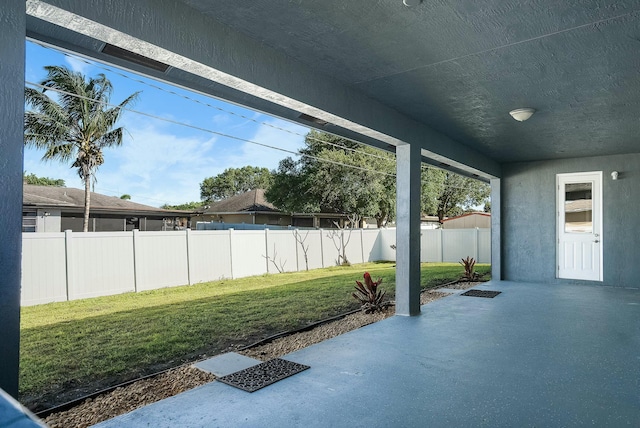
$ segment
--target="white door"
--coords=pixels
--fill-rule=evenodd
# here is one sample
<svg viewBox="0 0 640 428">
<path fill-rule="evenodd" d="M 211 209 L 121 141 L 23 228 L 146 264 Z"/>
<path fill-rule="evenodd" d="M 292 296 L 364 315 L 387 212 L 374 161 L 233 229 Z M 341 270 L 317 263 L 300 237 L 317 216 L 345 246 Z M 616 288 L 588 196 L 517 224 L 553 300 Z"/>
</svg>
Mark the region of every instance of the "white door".
<svg viewBox="0 0 640 428">
<path fill-rule="evenodd" d="M 562 174 L 556 175 L 557 189 L 557 233 L 558 237 L 557 260 L 557 277 L 561 278 L 602 281 L 602 171 L 593 172 Z"/>
</svg>

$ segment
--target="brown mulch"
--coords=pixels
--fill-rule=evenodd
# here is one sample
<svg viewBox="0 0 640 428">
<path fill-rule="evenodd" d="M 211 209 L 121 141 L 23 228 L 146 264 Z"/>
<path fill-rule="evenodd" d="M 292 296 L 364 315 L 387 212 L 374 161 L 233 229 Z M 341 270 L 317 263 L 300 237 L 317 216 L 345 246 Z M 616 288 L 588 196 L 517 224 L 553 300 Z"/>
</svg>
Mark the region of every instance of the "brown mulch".
<svg viewBox="0 0 640 428">
<path fill-rule="evenodd" d="M 186 391 L 214 380 L 215 376 L 190 366 L 182 366 L 170 370 L 152 378 L 141 380 L 125 387 L 120 387 L 110 392 L 92 399 L 87 399 L 81 404 L 68 410 L 49 415 L 44 421 L 51 427 L 87 427 L 163 399 Z"/>
<path fill-rule="evenodd" d="M 215 376 L 200 370 L 190 365 L 186 365 L 175 368 L 153 377 L 136 382 L 125 387 L 121 387 L 92 399 L 87 399 L 83 403 L 68 410 L 49 415 L 43 421 L 53 428 L 64 428 L 71 427 L 84 428 L 172 396 L 213 381 Z M 360 312 L 348 315 L 341 319 L 320 325 L 311 330 L 276 339 L 268 343 L 238 352 L 244 355 L 261 360 L 277 358 L 303 348 L 389 317 L 395 313 L 392 305 L 381 312 L 370 314 Z M 426 304 L 451 294 L 431 289 L 421 293 L 420 304 Z M 445 286 L 450 289 L 466 289 L 472 287 L 478 283 L 463 282 Z"/>
</svg>

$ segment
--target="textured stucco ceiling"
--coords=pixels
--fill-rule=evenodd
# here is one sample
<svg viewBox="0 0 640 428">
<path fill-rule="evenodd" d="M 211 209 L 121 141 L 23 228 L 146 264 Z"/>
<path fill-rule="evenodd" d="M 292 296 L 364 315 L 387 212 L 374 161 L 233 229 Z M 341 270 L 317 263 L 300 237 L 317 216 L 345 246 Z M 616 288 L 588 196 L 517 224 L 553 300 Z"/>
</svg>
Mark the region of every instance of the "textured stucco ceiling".
<svg viewBox="0 0 640 428">
<path fill-rule="evenodd" d="M 249 39 L 258 50 L 234 51 L 234 47 L 209 48 L 222 40 L 206 39 L 195 41 L 224 64 L 224 54 L 232 58 L 227 62 L 232 65 L 239 55 L 266 52 L 279 53 L 278 64 L 301 65 L 309 76 L 322 78 L 316 89 L 326 87 L 328 82 L 337 82 L 333 97 L 344 91 L 344 101 L 368 100 L 376 105 L 375 112 L 399 113 L 395 132 L 406 124 L 418 123 L 438 133 L 425 133 L 424 139 L 441 138 L 432 146 L 446 158 L 448 152 L 468 166 L 480 156 L 500 162 L 578 157 L 640 152 L 640 1 L 476 0 L 427 0 L 409 9 L 399 0 L 249 0 L 164 0 L 129 4 L 114 0 L 110 4 L 100 3 L 101 11 L 74 0 L 44 0 L 106 23 L 137 20 L 158 36 L 166 46 L 190 41 L 178 27 L 159 28 L 182 13 L 193 17 L 194 11 L 224 29 L 217 32 L 242 47 Z M 299 114 L 295 106 L 238 90 L 173 66 L 162 78 L 295 120 Z M 27 35 L 99 58 L 102 42 L 30 16 Z M 534 107 L 538 112 L 527 122 L 516 122 L 507 113 L 519 107 Z M 375 131 L 360 139 L 381 147 L 393 147 L 392 137 L 385 144 L 384 132 Z M 159 9 L 155 16 L 135 15 L 136 8 L 143 3 Z M 259 57 L 243 77 L 261 79 Z M 274 90 L 293 76 L 270 76 Z M 358 126 L 341 133 L 357 137 Z M 471 157 L 460 153 L 459 147 L 470 148 Z M 341 124 L 335 122 L 326 129 L 336 131 Z M 357 119 L 357 110 L 351 107 L 346 111 Z M 413 138 L 423 132 L 417 126 Z M 310 87 L 317 82 L 307 80 Z"/>
<path fill-rule="evenodd" d="M 358 1 L 268 0 L 181 0 L 186 4 L 243 33 L 363 92 L 368 96 L 501 162 L 637 152 L 640 148 L 640 1 L 488 0 L 427 0 L 412 8 L 403 7 L 401 0 Z M 538 111 L 528 122 L 519 123 L 508 117 L 508 111 L 521 107 L 533 107 Z"/>
</svg>

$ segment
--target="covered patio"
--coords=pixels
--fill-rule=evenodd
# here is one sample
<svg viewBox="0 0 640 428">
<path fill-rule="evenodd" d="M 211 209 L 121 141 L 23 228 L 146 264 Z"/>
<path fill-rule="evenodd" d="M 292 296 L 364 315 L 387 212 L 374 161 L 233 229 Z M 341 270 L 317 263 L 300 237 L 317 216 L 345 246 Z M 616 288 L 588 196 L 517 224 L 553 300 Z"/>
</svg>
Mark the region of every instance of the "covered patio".
<svg viewBox="0 0 640 428">
<path fill-rule="evenodd" d="M 637 426 L 640 422 L 640 289 L 577 285 L 556 286 L 548 284 L 494 281 L 475 288 L 503 292 L 494 298 L 467 297 L 455 294 L 424 306 L 420 316 L 390 318 L 282 357 L 311 367 L 307 370 L 250 394 L 217 381 L 102 423 L 99 427 L 280 427 L 320 427 L 365 426 L 370 427 L 519 426 Z"/>
</svg>

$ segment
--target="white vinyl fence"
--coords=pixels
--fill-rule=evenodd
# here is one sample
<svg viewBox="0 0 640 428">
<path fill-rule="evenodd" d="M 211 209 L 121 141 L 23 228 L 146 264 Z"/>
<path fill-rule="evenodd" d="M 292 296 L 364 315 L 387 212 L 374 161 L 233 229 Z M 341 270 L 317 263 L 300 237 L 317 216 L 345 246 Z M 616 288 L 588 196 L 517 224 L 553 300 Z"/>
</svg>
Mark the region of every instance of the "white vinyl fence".
<svg viewBox="0 0 640 428">
<path fill-rule="evenodd" d="M 384 260 L 395 260 L 395 229 L 307 230 L 237 230 L 216 231 L 119 232 L 57 233 L 23 233 L 22 276 L 22 306 L 149 290 L 166 287 L 191 284 L 227 278 L 237 278 L 268 273 L 291 272 L 337 265 L 340 246 L 340 234 L 344 233 L 346 256 L 349 262 L 356 263 Z M 490 263 L 490 229 L 421 230 L 421 261 L 426 262 L 456 262 L 469 255 L 481 263 Z"/>
</svg>

